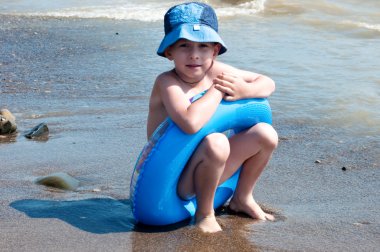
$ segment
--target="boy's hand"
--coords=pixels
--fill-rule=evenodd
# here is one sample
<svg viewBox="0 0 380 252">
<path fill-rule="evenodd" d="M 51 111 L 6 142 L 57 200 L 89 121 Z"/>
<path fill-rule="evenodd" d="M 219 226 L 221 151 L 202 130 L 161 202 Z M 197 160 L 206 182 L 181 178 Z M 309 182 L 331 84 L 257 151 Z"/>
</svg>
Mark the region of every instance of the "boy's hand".
<svg viewBox="0 0 380 252">
<path fill-rule="evenodd" d="M 224 93 L 225 93 L 224 100 L 229 101 L 233 101 L 245 98 L 246 91 L 247 87 L 247 83 L 242 77 L 238 76 L 228 73 L 223 73 L 219 75 L 213 80 L 214 85 L 215 83 L 215 88 Z"/>
</svg>

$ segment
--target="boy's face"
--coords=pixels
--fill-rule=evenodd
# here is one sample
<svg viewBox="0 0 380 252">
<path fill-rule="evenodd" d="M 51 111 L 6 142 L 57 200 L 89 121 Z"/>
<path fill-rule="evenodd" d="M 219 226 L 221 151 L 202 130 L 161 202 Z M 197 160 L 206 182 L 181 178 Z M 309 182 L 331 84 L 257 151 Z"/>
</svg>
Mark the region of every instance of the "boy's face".
<svg viewBox="0 0 380 252">
<path fill-rule="evenodd" d="M 194 75 L 203 74 L 203 72 L 207 71 L 218 54 L 221 47 L 218 43 L 206 42 L 195 42 L 183 39 L 179 39 L 176 43 L 172 45 L 165 51 L 165 55 L 169 60 L 174 61 L 175 66 L 176 70 L 186 74 Z"/>
</svg>

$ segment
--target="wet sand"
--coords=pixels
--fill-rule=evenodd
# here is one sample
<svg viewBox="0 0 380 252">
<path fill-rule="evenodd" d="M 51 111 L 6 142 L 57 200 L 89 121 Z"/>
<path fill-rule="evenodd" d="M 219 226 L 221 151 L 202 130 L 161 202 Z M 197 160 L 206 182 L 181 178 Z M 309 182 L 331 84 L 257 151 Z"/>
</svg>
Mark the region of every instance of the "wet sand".
<svg viewBox="0 0 380 252">
<path fill-rule="evenodd" d="M 353 136 L 345 129 L 312 124 L 306 120 L 276 119 L 276 107 L 274 107 L 274 126 L 279 132 L 280 144 L 257 186 L 256 200 L 267 209 L 273 211 L 277 218 L 275 222 L 261 222 L 229 214 L 225 208 L 218 210 L 218 220 L 225 231 L 214 235 L 200 234 L 189 221 L 173 226 L 154 228 L 134 224 L 129 199 L 129 182 L 135 160 L 145 142 L 145 121 L 150 87 L 141 78 L 133 77 L 133 68 L 121 70 L 120 64 L 130 52 L 142 49 L 140 44 L 123 47 L 120 37 L 125 41 L 132 35 L 123 35 L 123 25 L 106 21 L 101 31 L 90 21 L 29 18 L 0 16 L 1 22 L 9 23 L 9 29 L 0 29 L 0 40 L 6 47 L 1 48 L 2 61 L 0 66 L 1 82 L 0 102 L 16 116 L 18 133 L 8 138 L 0 137 L 0 195 L 0 237 L 1 251 L 230 251 L 376 251 L 380 243 L 379 193 L 380 143 L 378 136 L 364 137 Z M 33 183 L 38 178 L 55 172 L 65 172 L 82 182 L 76 192 L 48 188 Z M 50 137 L 44 141 L 28 140 L 21 134 L 42 122 L 46 122 L 50 130 Z M 155 46 L 148 46 L 140 53 L 150 55 Z M 153 55 L 145 58 L 148 63 L 158 61 Z M 92 37 L 95 30 L 101 38 L 94 42 Z M 99 61 L 111 57 L 117 63 Z M 147 42 L 156 45 L 157 41 Z"/>
</svg>

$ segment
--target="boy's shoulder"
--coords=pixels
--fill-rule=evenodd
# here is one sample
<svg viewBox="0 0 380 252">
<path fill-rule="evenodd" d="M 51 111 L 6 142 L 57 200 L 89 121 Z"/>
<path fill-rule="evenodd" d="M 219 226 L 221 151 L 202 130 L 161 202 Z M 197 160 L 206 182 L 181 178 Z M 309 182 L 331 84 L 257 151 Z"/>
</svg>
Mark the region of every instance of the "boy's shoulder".
<svg viewBox="0 0 380 252">
<path fill-rule="evenodd" d="M 215 61 L 213 65 L 213 71 L 214 71 L 218 74 L 219 74 L 223 72 L 228 72 L 236 70 L 236 68 L 228 64 L 224 63 L 220 61 Z"/>
<path fill-rule="evenodd" d="M 163 72 L 156 77 L 156 81 L 155 82 L 156 84 L 165 83 L 175 83 L 179 81 L 175 78 L 175 76 L 172 69 L 168 71 L 164 72 Z"/>
</svg>

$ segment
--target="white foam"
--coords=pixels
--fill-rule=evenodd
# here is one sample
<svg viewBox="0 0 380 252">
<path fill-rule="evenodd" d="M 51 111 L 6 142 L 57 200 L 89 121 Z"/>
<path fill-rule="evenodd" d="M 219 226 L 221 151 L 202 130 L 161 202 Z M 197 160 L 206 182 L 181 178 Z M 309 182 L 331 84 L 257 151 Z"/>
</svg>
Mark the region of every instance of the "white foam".
<svg viewBox="0 0 380 252">
<path fill-rule="evenodd" d="M 122 20 L 134 20 L 146 22 L 153 22 L 162 20 L 165 13 L 169 8 L 179 2 L 171 2 L 132 3 L 121 4 L 116 2 L 106 5 L 97 5 L 82 7 L 63 8 L 54 10 L 21 11 L 14 12 L 11 14 L 18 15 L 53 17 L 66 17 L 89 18 L 104 18 Z M 265 0 L 255 0 L 236 5 L 226 5 L 214 6 L 219 18 L 228 17 L 247 15 L 251 15 L 264 10 Z"/>
<path fill-rule="evenodd" d="M 264 5 L 266 0 L 257 0 L 255 1 L 251 1 L 247 2 L 234 6 L 222 7 L 216 8 L 216 10 L 218 17 L 222 18 L 223 17 L 242 16 L 248 16 L 254 14 L 255 14 L 264 10 Z"/>
<path fill-rule="evenodd" d="M 364 22 L 350 21 L 343 21 L 343 24 L 346 24 L 351 25 L 356 27 L 365 28 L 371 30 L 377 31 L 380 32 L 380 24 L 372 24 Z"/>
<path fill-rule="evenodd" d="M 161 20 L 167 8 L 160 5 L 150 4 L 152 5 L 135 5 L 113 6 L 99 6 L 76 8 L 69 8 L 56 11 L 39 12 L 35 12 L 27 13 L 27 15 L 34 16 L 62 17 L 92 18 L 104 18 L 122 20 L 131 20 L 146 21 L 148 22 Z"/>
</svg>

